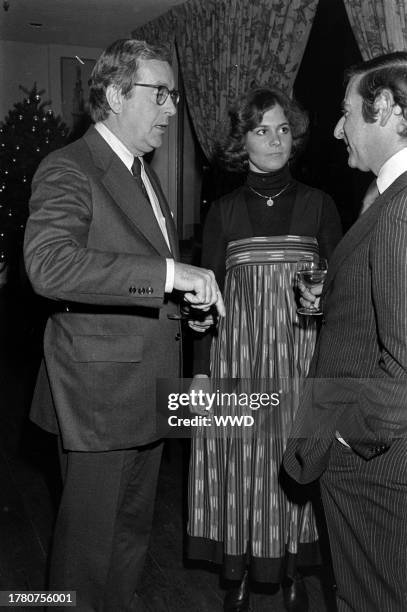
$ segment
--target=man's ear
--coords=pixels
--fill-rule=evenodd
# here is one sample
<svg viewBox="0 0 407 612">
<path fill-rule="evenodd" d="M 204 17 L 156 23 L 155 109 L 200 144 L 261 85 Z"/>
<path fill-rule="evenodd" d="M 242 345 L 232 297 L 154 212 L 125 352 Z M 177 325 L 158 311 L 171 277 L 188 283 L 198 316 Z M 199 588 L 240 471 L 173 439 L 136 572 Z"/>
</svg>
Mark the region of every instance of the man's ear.
<svg viewBox="0 0 407 612">
<path fill-rule="evenodd" d="M 398 104 L 394 103 L 393 110 L 394 115 L 398 118 L 398 121 L 396 129 L 397 129 L 397 133 L 404 139 L 407 133 L 407 121 L 404 115 L 402 107 Z"/>
<path fill-rule="evenodd" d="M 122 103 L 123 97 L 120 89 L 116 85 L 110 84 L 106 90 L 106 99 L 113 113 L 116 114 L 120 113 L 122 109 Z"/>
<path fill-rule="evenodd" d="M 377 120 L 382 128 L 385 126 L 391 117 L 396 108 L 402 109 L 395 105 L 393 95 L 391 91 L 387 89 L 383 89 L 376 98 L 374 105 L 375 110 L 377 114 Z"/>
</svg>

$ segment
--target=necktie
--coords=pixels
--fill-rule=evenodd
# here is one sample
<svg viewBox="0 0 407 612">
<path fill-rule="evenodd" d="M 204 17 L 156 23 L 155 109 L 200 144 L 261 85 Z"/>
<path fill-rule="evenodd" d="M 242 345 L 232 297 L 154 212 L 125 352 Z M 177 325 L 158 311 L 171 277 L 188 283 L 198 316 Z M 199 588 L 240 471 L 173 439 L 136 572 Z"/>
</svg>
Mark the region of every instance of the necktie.
<svg viewBox="0 0 407 612">
<path fill-rule="evenodd" d="M 131 168 L 133 175 L 147 200 L 149 201 L 149 197 L 143 181 L 141 175 L 141 163 L 139 158 L 135 157 Z"/>
<path fill-rule="evenodd" d="M 141 174 L 142 164 L 139 158 L 135 157 L 132 165 L 131 170 L 135 179 L 138 183 L 145 197 L 150 204 L 152 208 L 155 217 L 166 242 L 170 250 L 171 250 L 165 218 L 162 212 L 159 201 L 154 193 L 149 197 L 148 193 L 142 178 Z"/>
<path fill-rule="evenodd" d="M 376 180 L 373 180 L 371 184 L 369 186 L 363 199 L 362 205 L 362 209 L 360 214 L 363 214 L 373 203 L 380 194 L 377 185 Z"/>
</svg>

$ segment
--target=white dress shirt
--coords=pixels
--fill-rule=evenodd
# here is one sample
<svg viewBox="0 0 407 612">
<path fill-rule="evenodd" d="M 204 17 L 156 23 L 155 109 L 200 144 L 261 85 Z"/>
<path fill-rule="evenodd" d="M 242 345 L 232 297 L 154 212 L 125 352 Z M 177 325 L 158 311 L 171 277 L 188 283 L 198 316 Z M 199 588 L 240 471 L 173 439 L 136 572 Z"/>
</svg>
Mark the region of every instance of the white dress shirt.
<svg viewBox="0 0 407 612">
<path fill-rule="evenodd" d="M 407 147 L 400 150 L 386 161 L 380 169 L 376 180 L 378 188 L 380 194 L 384 192 L 400 175 L 407 171 Z"/>
<path fill-rule="evenodd" d="M 134 156 L 114 133 L 102 122 L 97 122 L 94 127 L 102 137 L 126 166 L 131 174 L 131 170 L 134 160 Z M 144 167 L 142 156 L 139 157 L 141 165 L 141 177 L 147 192 L 155 216 L 158 224 L 170 250 L 170 245 L 165 220 L 160 207 L 159 202 Z M 170 258 L 166 258 L 166 272 L 165 293 L 171 293 L 174 286 L 175 267 L 174 260 Z"/>
</svg>

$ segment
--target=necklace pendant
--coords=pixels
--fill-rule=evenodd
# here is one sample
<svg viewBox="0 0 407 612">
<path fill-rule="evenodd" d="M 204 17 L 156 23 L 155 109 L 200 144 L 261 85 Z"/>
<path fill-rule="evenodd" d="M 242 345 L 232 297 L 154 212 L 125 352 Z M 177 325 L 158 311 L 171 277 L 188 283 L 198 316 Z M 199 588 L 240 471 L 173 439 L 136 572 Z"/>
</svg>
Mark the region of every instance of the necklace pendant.
<svg viewBox="0 0 407 612">
<path fill-rule="evenodd" d="M 266 203 L 268 207 L 272 207 L 274 204 L 274 200 L 270 197 L 268 198 Z"/>
</svg>

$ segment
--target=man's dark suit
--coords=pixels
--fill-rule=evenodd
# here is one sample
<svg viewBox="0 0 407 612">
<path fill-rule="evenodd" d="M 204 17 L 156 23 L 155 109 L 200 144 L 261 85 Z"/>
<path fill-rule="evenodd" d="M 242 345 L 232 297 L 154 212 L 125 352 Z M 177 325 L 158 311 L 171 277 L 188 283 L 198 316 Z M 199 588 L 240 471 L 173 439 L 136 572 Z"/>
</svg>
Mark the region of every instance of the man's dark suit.
<svg viewBox="0 0 407 612">
<path fill-rule="evenodd" d="M 339 610 L 361 612 L 400 612 L 407 609 L 407 591 L 405 583 L 407 560 L 404 544 L 407 540 L 407 444 L 405 439 L 407 422 L 407 173 L 403 173 L 358 220 L 339 244 L 332 257 L 322 297 L 324 320 L 295 424 L 284 458 L 284 465 L 289 474 L 300 483 L 307 483 L 321 477 L 322 494 L 329 527 L 339 596 Z M 352 558 L 358 564 L 359 572 L 352 575 Z M 376 525 L 375 533 L 365 533 L 369 525 Z M 351 449 L 337 440 L 338 435 L 348 442 Z M 381 576 L 389 577 L 386 585 L 381 582 Z M 343 593 L 352 593 L 350 601 Z"/>
<path fill-rule="evenodd" d="M 104 610 L 133 609 L 113 597 L 113 590 L 122 591 L 117 595 L 128 601 L 135 584 L 122 584 L 122 568 L 127 563 L 136 581 L 144 559 L 152 517 L 152 508 L 161 450 L 155 418 L 155 379 L 179 376 L 180 350 L 180 322 L 167 318 L 179 308 L 164 292 L 166 275 L 166 258 L 178 258 L 177 237 L 170 210 L 154 173 L 147 171 L 165 217 L 171 248 L 170 252 L 148 201 L 128 169 L 93 126 L 81 139 L 47 157 L 40 166 L 34 179 L 30 218 L 27 225 L 25 243 L 26 266 L 34 289 L 39 293 L 55 300 L 55 312 L 48 321 L 45 334 L 45 361 L 41 366 L 31 414 L 34 421 L 45 429 L 60 434 L 65 451 L 71 451 L 66 468 L 70 484 L 64 492 L 54 543 L 54 566 L 51 570 L 51 587 L 80 589 L 81 567 L 72 575 L 72 559 L 61 561 L 64 556 L 75 555 L 75 547 L 82 550 L 78 557 L 82 559 L 87 537 L 99 558 L 91 559 L 89 564 L 97 566 L 98 579 L 91 594 L 84 592 L 80 610 L 99 609 L 100 584 L 112 594 L 112 602 Z M 75 486 L 78 500 L 87 494 L 92 512 L 72 508 L 75 503 Z M 140 517 L 139 502 L 143 498 L 151 499 L 147 508 Z M 119 505 L 122 509 L 122 526 L 113 523 Z M 60 537 L 71 550 L 58 550 Z M 107 497 L 111 503 L 100 511 Z M 74 538 L 84 538 L 79 542 L 65 542 Z M 71 508 L 66 514 L 64 504 Z"/>
</svg>

